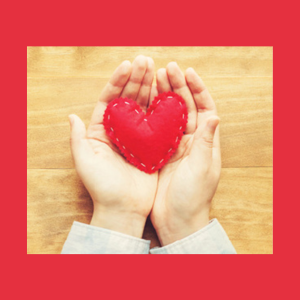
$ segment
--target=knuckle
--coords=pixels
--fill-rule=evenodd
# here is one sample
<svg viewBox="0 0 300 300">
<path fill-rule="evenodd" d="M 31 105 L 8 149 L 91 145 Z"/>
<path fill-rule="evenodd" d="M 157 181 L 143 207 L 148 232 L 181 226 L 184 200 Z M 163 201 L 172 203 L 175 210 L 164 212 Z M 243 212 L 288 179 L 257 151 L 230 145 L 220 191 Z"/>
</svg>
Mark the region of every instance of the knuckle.
<svg viewBox="0 0 300 300">
<path fill-rule="evenodd" d="M 209 136 L 203 136 L 202 139 L 202 143 L 206 146 L 210 148 L 213 148 L 213 137 Z"/>
</svg>

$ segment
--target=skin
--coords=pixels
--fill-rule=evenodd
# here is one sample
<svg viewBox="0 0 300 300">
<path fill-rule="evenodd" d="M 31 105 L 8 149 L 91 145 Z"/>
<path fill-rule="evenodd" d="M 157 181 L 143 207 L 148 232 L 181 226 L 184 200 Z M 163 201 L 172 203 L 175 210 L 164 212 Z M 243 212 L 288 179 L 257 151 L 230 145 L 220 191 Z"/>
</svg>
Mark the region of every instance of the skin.
<svg viewBox="0 0 300 300">
<path fill-rule="evenodd" d="M 166 69 L 161 69 L 156 72 L 157 86 L 152 86 L 154 75 L 154 62 L 150 57 L 138 56 L 132 63 L 125 61 L 116 69 L 110 80 L 102 92 L 94 110 L 88 129 L 77 115 L 69 115 L 71 130 L 71 148 L 77 172 L 93 199 L 94 209 L 91 225 L 97 226 L 120 232 L 140 238 L 143 232 L 147 216 L 149 215 L 162 245 L 166 245 L 183 238 L 200 229 L 208 224 L 210 205 L 218 184 L 220 174 L 221 164 L 218 126 L 219 122 L 215 105 L 211 97 L 199 76 L 190 68 L 183 74 L 176 63 L 169 63 Z M 179 94 L 185 99 L 189 112 L 187 128 L 177 151 L 168 163 L 160 171 L 150 175 L 139 170 L 127 162 L 121 155 L 119 151 L 106 136 L 103 124 L 103 115 L 108 103 L 117 97 L 127 97 L 136 101 L 145 112 L 156 94 L 170 90 Z"/>
<path fill-rule="evenodd" d="M 158 186 L 154 205 L 150 217 L 162 245 L 167 245 L 183 238 L 197 231 L 205 226 L 209 223 L 209 212 L 212 200 L 218 185 L 221 167 L 221 161 L 218 124 L 219 120 L 216 109 L 215 104 L 200 78 L 191 67 L 183 74 L 177 64 L 173 62 L 168 64 L 167 68 L 158 70 L 157 75 L 157 89 L 159 93 L 171 90 L 180 95 L 185 99 L 188 110 L 188 122 L 186 131 L 175 154 L 159 173 L 158 180 Z"/>
</svg>

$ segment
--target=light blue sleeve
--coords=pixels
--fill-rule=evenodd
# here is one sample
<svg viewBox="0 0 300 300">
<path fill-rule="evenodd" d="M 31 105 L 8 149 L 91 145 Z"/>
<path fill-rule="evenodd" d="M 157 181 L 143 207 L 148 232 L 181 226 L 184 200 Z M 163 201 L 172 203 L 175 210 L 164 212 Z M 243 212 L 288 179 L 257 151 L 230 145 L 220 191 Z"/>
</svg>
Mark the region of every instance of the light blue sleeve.
<svg viewBox="0 0 300 300">
<path fill-rule="evenodd" d="M 75 221 L 72 226 L 70 232 L 64 245 L 61 253 L 64 254 L 148 254 L 150 247 L 150 241 L 145 240 L 141 239 L 121 233 L 98 227 L 81 223 Z"/>
<path fill-rule="evenodd" d="M 157 247 L 150 250 L 150 254 L 237 254 L 225 231 L 217 219 L 212 219 L 209 224 L 200 230 L 185 238 L 177 241 L 161 248 Z"/>
</svg>

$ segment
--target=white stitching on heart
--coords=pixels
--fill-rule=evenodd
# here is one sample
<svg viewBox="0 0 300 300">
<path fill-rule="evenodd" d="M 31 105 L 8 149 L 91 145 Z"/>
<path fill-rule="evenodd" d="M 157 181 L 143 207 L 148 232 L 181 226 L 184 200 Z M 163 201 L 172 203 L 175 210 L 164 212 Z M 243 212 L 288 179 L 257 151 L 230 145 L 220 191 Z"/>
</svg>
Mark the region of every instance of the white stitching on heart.
<svg viewBox="0 0 300 300">
<path fill-rule="evenodd" d="M 133 154 L 129 153 L 132 158 L 136 157 Z M 172 151 L 173 149 L 174 148 L 170 148 L 168 151 L 168 153 Z M 179 135 L 178 137 L 177 135 L 175 143 L 176 141 L 176 144 L 179 138 Z M 142 163 L 140 163 L 142 166 L 146 168 L 146 165 Z M 157 167 L 155 166 L 154 166 L 150 169 L 153 170 Z M 139 112 L 136 108 L 135 110 L 137 114 L 138 113 L 139 115 Z M 110 128 L 113 133 L 114 131 L 112 127 L 111 126 Z M 151 116 L 154 112 L 154 111 L 153 109 L 151 112 Z M 185 117 L 184 113 L 182 116 L 183 120 Z M 163 159 L 158 163 L 161 163 L 165 160 Z M 110 115 L 108 115 L 108 120 L 110 120 Z M 119 139 L 115 137 L 115 138 L 119 143 Z M 118 104 L 117 103 L 112 106 L 114 107 Z M 166 97 L 169 98 L 173 98 L 172 96 L 168 96 L 170 97 Z M 124 150 L 125 148 L 126 150 L 125 146 L 122 146 Z M 180 102 L 179 103 L 182 107 L 182 103 Z M 182 129 L 182 125 L 179 129 L 180 130 Z M 160 100 L 156 103 L 158 104 L 161 100 Z M 125 104 L 130 104 L 127 102 L 125 102 Z M 144 121 L 147 121 L 147 119 L 144 119 Z"/>
<path fill-rule="evenodd" d="M 128 105 L 129 105 L 129 103 L 125 101 L 124 103 Z"/>
</svg>

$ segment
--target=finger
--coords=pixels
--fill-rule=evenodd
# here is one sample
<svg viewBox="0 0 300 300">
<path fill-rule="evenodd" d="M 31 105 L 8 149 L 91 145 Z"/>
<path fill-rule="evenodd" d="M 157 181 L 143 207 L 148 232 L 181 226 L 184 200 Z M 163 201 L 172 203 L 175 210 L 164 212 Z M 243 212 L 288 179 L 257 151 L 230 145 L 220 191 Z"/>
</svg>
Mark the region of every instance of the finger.
<svg viewBox="0 0 300 300">
<path fill-rule="evenodd" d="M 151 87 L 150 96 L 149 104 L 150 106 L 152 102 L 157 95 L 158 97 L 158 91 L 157 86 L 153 86 Z"/>
<path fill-rule="evenodd" d="M 159 94 L 162 93 L 170 91 L 172 91 L 172 90 L 168 77 L 167 72 L 165 68 L 162 68 L 157 71 L 156 76 L 157 89 Z"/>
<path fill-rule="evenodd" d="M 167 72 L 170 83 L 172 88 L 174 92 L 180 95 L 185 101 L 188 111 L 188 123 L 186 128 L 186 132 L 187 134 L 192 133 L 194 133 L 196 129 L 197 119 L 197 113 L 196 106 L 189 88 L 187 85 L 185 78 L 177 63 L 173 62 L 172 62 L 167 65 Z"/>
<path fill-rule="evenodd" d="M 132 71 L 128 82 L 124 88 L 122 92 L 121 97 L 126 97 L 133 100 L 136 100 L 138 94 L 145 74 L 147 69 L 147 59 L 144 55 L 140 55 L 135 58 L 135 59 L 132 64 Z"/>
<path fill-rule="evenodd" d="M 213 163 L 216 170 L 220 170 L 221 168 L 221 153 L 220 140 L 219 133 L 220 129 L 219 127 L 221 126 L 218 125 L 215 131 L 213 145 Z"/>
<path fill-rule="evenodd" d="M 203 167 L 209 167 L 212 163 L 213 158 L 214 138 L 216 129 L 219 123 L 219 118 L 216 116 L 214 116 L 209 118 L 198 127 L 196 133 L 195 133 L 191 151 L 189 156 L 190 164 L 195 166 L 195 168 L 199 168 L 200 165 L 203 170 Z"/>
<path fill-rule="evenodd" d="M 217 112 L 216 110 L 216 106 L 212 98 L 204 84 L 202 80 L 193 68 L 188 68 L 185 74 L 187 83 L 192 93 L 195 102 L 197 107 L 198 115 L 197 123 L 200 124 L 212 116 L 216 116 Z M 219 127 L 218 125 L 214 135 L 213 146 L 213 157 L 214 163 L 218 166 L 216 167 L 221 167 L 220 139 L 219 136 Z"/>
<path fill-rule="evenodd" d="M 87 147 L 86 138 L 85 140 L 86 134 L 86 129 L 85 125 L 81 119 L 76 115 L 73 114 L 69 116 L 69 118 L 71 129 L 71 136 L 70 141 L 72 154 L 75 162 L 75 165 L 79 160 L 80 162 L 80 158 L 84 156 L 84 152 L 85 153 L 89 155 L 93 154 L 88 152 L 92 151 Z"/>
<path fill-rule="evenodd" d="M 188 68 L 185 73 L 186 81 L 189 87 L 194 99 L 197 109 L 198 113 L 204 112 L 217 110 L 214 102 L 211 96 L 205 86 L 202 80 L 194 70 L 193 68 Z"/>
<path fill-rule="evenodd" d="M 148 106 L 149 98 L 153 81 L 155 69 L 155 65 L 153 59 L 149 57 L 147 57 L 147 69 L 145 75 L 143 79 L 142 84 L 138 93 L 138 95 L 136 99 L 136 102 L 140 105 L 143 110 L 146 110 Z"/>
<path fill-rule="evenodd" d="M 119 97 L 124 87 L 128 80 L 131 73 L 131 64 L 129 61 L 125 61 L 120 64 L 114 72 L 111 78 L 107 84 L 104 88 L 93 112 L 90 125 L 101 124 L 103 120 L 103 115 L 107 105 L 109 102 Z"/>
</svg>

